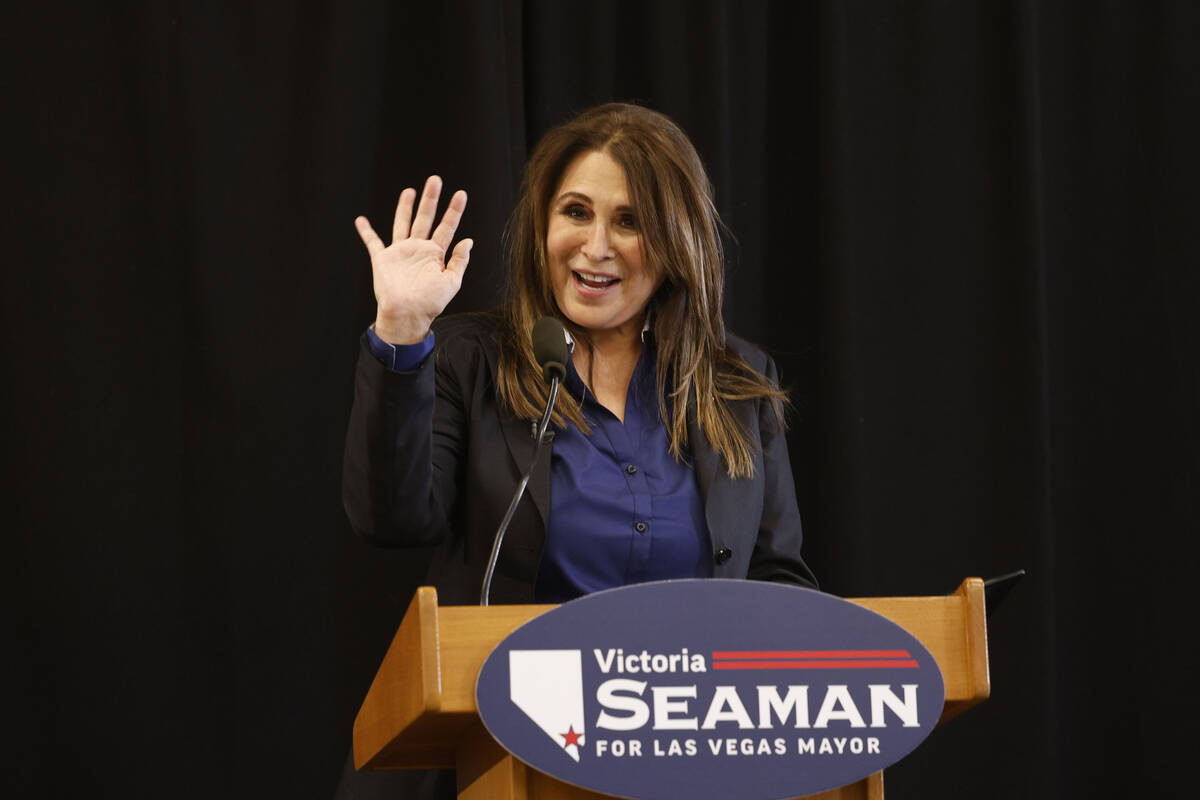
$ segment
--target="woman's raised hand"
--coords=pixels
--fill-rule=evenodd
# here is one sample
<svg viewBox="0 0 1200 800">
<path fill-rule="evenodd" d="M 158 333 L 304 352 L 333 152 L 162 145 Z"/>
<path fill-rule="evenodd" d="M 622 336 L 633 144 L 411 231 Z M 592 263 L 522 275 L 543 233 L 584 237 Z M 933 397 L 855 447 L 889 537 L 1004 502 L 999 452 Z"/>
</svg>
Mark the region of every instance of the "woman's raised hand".
<svg viewBox="0 0 1200 800">
<path fill-rule="evenodd" d="M 436 230 L 433 225 L 442 186 L 440 177 L 432 176 L 427 179 L 414 217 L 413 212 L 416 190 L 405 188 L 400 195 L 395 215 L 391 245 L 385 246 L 365 217 L 356 217 L 355 226 L 370 254 L 377 309 L 375 332 L 381 339 L 392 344 L 410 344 L 418 342 L 426 336 L 432 323 L 459 290 L 473 244 L 472 239 L 464 239 L 455 246 L 447 262 L 446 256 L 467 203 L 467 194 L 461 189 L 453 194 Z"/>
</svg>

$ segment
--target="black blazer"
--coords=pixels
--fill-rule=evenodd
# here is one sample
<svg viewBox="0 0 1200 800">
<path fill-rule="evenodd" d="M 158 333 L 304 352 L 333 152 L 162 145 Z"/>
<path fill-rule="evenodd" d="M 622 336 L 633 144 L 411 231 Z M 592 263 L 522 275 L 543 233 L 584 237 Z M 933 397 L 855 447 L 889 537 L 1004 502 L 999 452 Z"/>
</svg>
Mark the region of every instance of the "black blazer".
<svg viewBox="0 0 1200 800">
<path fill-rule="evenodd" d="M 517 418 L 498 405 L 496 393 L 498 316 L 493 313 L 448 316 L 435 322 L 436 354 L 412 372 L 392 372 L 371 355 L 364 336 L 356 372 L 355 395 L 345 449 L 343 499 L 353 529 L 376 543 L 397 546 L 438 545 L 428 576 L 444 604 L 476 604 L 495 532 L 534 453 L 533 420 Z M 753 478 L 732 480 L 693 419 L 689 420 L 689 441 L 712 543 L 715 577 L 778 581 L 816 587 L 815 580 L 800 556 L 802 536 L 786 442 L 767 401 L 744 401 L 733 404 L 737 420 L 752 436 L 755 449 Z M 504 539 L 492 585 L 492 603 L 531 603 L 550 505 L 550 453 L 543 453 Z M 774 381 L 775 363 L 761 351 L 731 335 L 729 345 L 755 369 Z"/>
</svg>

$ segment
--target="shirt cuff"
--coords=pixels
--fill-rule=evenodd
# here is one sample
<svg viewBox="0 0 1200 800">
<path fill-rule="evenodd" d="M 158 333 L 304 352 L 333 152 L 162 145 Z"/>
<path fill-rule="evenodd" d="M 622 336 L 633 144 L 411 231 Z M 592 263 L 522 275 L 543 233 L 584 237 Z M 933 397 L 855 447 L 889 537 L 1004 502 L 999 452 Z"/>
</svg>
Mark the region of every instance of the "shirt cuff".
<svg viewBox="0 0 1200 800">
<path fill-rule="evenodd" d="M 386 342 L 376 334 L 373 325 L 367 331 L 368 346 L 373 356 L 391 370 L 401 372 L 413 370 L 420 365 L 434 348 L 435 337 L 432 331 L 420 342 L 409 345 L 396 345 Z"/>
</svg>

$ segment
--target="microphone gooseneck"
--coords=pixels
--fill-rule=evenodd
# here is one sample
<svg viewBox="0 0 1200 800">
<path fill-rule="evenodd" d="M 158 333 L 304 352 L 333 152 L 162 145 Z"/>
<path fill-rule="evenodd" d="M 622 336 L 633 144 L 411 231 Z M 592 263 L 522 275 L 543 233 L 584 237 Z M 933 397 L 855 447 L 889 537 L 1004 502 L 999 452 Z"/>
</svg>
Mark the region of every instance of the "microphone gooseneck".
<svg viewBox="0 0 1200 800">
<path fill-rule="evenodd" d="M 541 317 L 533 327 L 532 336 L 534 355 L 543 372 L 543 378 L 550 384 L 548 402 L 536 431 L 535 448 L 532 460 L 521 480 L 495 535 L 481 590 L 480 606 L 488 606 L 491 584 L 503 538 L 538 461 L 542 448 L 544 437 L 551 418 L 561 379 L 565 378 L 569 351 L 563 326 L 558 320 L 552 317 Z"/>
</svg>

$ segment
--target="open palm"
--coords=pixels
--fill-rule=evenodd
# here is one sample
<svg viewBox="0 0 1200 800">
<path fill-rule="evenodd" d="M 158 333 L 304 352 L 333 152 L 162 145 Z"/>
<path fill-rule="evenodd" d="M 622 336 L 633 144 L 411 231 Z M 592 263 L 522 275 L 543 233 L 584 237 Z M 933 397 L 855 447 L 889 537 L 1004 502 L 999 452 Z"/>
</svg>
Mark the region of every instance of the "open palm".
<svg viewBox="0 0 1200 800">
<path fill-rule="evenodd" d="M 427 179 L 414 215 L 415 190 L 407 187 L 400 195 L 395 214 L 391 244 L 385 246 L 366 218 L 361 216 L 355 220 L 356 228 L 371 257 L 374 290 L 377 303 L 375 332 L 383 340 L 393 344 L 412 344 L 426 337 L 433 320 L 441 313 L 459 290 L 473 244 L 469 238 L 460 241 L 446 258 L 467 202 L 467 194 L 461 190 L 454 193 L 436 229 L 433 225 L 443 182 L 437 175 Z"/>
</svg>

